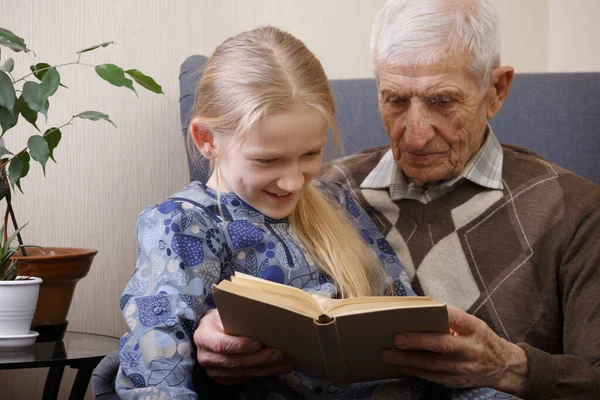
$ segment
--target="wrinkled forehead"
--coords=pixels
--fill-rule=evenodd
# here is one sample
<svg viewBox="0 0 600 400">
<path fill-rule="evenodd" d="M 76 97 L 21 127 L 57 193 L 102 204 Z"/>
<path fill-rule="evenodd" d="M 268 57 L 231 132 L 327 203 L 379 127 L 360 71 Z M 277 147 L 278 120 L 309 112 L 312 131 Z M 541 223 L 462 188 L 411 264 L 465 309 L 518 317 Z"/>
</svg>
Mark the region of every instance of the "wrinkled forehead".
<svg viewBox="0 0 600 400">
<path fill-rule="evenodd" d="M 473 74 L 470 65 L 470 57 L 463 53 L 428 63 L 412 64 L 403 63 L 402 60 L 395 60 L 384 63 L 377 63 L 375 73 L 379 91 L 394 89 L 418 90 L 423 91 L 429 89 L 448 87 L 467 92 L 474 91 L 478 91 L 481 87 L 481 80 Z"/>
</svg>

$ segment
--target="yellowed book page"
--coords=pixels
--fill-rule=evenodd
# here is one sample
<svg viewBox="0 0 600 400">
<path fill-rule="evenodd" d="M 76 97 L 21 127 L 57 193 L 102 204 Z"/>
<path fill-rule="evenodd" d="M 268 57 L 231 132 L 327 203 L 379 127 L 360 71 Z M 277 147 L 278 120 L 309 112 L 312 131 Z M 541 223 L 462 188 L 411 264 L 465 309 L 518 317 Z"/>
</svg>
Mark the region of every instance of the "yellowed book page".
<svg viewBox="0 0 600 400">
<path fill-rule="evenodd" d="M 323 358 L 319 337 L 313 318 L 282 306 L 276 302 L 272 304 L 258 300 L 255 296 L 246 297 L 251 292 L 256 295 L 257 292 L 245 287 L 233 285 L 234 292 L 219 289 L 233 284 L 227 281 L 222 281 L 214 290 L 214 296 L 226 334 L 243 336 L 258 340 L 266 347 L 276 348 L 282 350 L 295 369 L 316 376 L 328 378 L 327 366 Z M 227 282 L 223 287 L 222 282 Z"/>
<path fill-rule="evenodd" d="M 377 297 L 361 297 L 339 300 L 334 300 L 332 304 L 324 311 L 331 316 L 337 316 L 353 314 L 386 309 L 405 308 L 423 307 L 440 306 L 440 303 L 426 296 L 381 296 Z"/>
<path fill-rule="evenodd" d="M 306 294 L 298 289 L 272 283 L 255 282 L 250 280 L 236 279 L 235 281 L 232 276 L 232 281 L 223 280 L 216 286 L 221 290 L 238 294 L 246 298 L 258 300 L 262 302 L 282 307 L 309 317 L 314 320 L 321 312 L 319 305 L 311 296 Z"/>
</svg>

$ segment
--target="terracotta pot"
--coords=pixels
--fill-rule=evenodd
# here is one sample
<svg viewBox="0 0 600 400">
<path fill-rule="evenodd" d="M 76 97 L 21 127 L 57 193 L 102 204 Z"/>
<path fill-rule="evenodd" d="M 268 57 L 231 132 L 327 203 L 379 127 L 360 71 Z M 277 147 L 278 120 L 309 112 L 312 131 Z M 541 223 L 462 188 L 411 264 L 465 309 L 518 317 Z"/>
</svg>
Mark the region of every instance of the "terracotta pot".
<svg viewBox="0 0 600 400">
<path fill-rule="evenodd" d="M 19 275 L 27 275 L 41 278 L 43 282 L 40 287 L 37 306 L 32 324 L 37 326 L 44 325 L 53 325 L 64 324 L 66 329 L 66 318 L 70 307 L 76 284 L 79 280 L 87 275 L 97 250 L 76 248 L 46 247 L 45 249 L 35 248 L 27 248 L 27 257 L 19 256 Z"/>
</svg>

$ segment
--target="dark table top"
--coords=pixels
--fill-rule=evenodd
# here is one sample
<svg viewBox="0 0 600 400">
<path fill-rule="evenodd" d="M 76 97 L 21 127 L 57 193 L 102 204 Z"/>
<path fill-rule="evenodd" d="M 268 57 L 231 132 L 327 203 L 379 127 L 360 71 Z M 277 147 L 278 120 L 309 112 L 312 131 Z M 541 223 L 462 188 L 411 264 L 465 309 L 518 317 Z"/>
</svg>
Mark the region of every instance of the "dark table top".
<svg viewBox="0 0 600 400">
<path fill-rule="evenodd" d="M 60 366 L 75 366 L 89 364 L 95 365 L 105 356 L 117 350 L 119 345 L 119 339 L 114 337 L 102 335 L 86 333 L 72 332 L 67 331 L 63 339 L 55 342 L 36 343 L 29 347 L 15 351 L 0 351 L 0 370 L 5 369 L 37 368 L 41 367 Z"/>
</svg>

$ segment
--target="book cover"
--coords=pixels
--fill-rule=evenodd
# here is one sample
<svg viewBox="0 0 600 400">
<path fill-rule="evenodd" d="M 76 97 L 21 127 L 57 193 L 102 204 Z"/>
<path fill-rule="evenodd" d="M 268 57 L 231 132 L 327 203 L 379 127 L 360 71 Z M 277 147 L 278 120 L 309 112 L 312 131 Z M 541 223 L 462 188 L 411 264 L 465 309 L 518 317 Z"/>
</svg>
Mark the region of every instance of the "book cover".
<svg viewBox="0 0 600 400">
<path fill-rule="evenodd" d="M 263 346 L 280 349 L 293 365 L 295 370 L 329 381 L 339 387 L 346 387 L 351 383 L 395 378 L 400 376 L 395 366 L 382 362 L 381 353 L 384 349 L 394 347 L 394 336 L 398 333 L 415 331 L 449 333 L 446 305 L 424 296 L 399 297 L 395 296 L 364 297 L 318 302 L 313 296 L 296 288 L 267 281 L 237 273 L 229 281 L 225 280 L 214 286 L 214 296 L 226 334 L 249 337 L 260 341 Z"/>
</svg>

